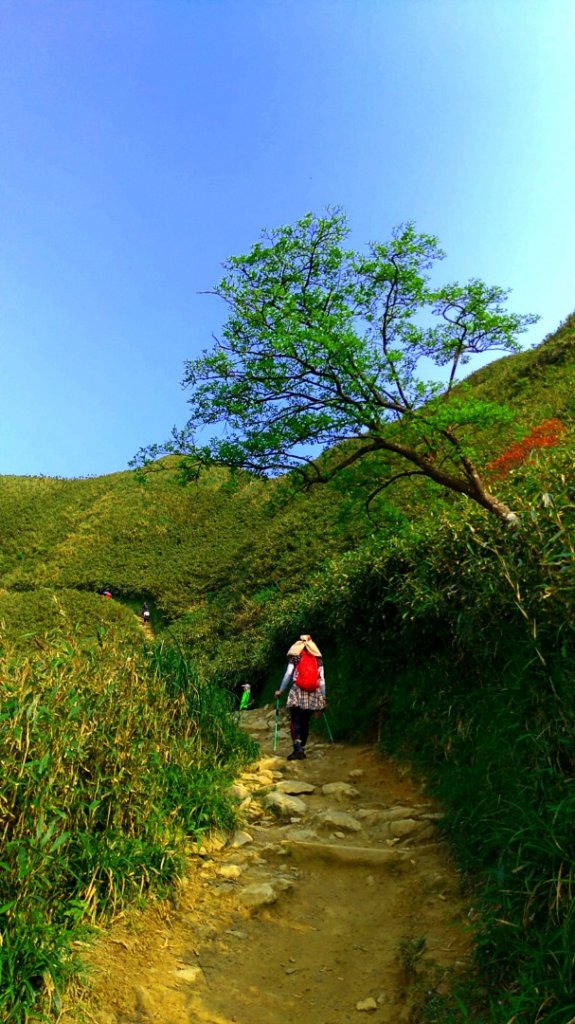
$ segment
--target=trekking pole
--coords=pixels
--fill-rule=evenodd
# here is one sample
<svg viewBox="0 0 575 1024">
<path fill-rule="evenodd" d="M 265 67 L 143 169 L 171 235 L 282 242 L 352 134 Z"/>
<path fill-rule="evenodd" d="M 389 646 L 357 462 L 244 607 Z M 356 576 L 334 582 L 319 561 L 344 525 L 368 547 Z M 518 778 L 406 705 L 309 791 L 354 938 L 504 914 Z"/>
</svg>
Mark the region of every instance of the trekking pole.
<svg viewBox="0 0 575 1024">
<path fill-rule="evenodd" d="M 331 743 L 335 743 L 334 738 L 326 715 L 324 712 L 322 716 L 326 727 L 327 733 Z"/>
<path fill-rule="evenodd" d="M 273 724 L 273 750 L 274 755 L 277 749 L 277 731 L 279 728 L 279 697 L 276 697 L 275 704 L 275 718 Z"/>
</svg>

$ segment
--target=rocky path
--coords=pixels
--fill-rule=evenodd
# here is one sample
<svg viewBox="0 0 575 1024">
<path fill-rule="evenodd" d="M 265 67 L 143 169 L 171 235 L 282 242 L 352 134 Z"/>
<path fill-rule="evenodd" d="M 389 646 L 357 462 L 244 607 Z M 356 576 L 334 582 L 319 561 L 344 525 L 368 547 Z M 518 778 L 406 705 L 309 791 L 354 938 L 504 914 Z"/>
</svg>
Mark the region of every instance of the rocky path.
<svg viewBox="0 0 575 1024">
<path fill-rule="evenodd" d="M 446 972 L 464 964 L 469 952 L 465 907 L 459 894 L 457 877 L 436 831 L 437 811 L 412 780 L 370 748 L 331 744 L 312 737 L 306 761 L 287 762 L 290 745 L 284 720 L 276 755 L 272 752 L 273 708 L 244 712 L 243 724 L 260 743 L 262 758 L 236 781 L 234 789 L 240 804 L 240 826 L 234 837 L 214 836 L 194 856 L 177 907 L 158 906 L 117 922 L 88 955 L 93 971 L 90 995 L 79 995 L 62 1020 L 84 1019 L 97 1024 L 291 1024 L 302 1019 L 308 1024 L 341 1024 L 367 1016 L 382 1024 L 414 1020 L 414 1007 L 422 998 L 438 1000 L 446 986 Z"/>
</svg>

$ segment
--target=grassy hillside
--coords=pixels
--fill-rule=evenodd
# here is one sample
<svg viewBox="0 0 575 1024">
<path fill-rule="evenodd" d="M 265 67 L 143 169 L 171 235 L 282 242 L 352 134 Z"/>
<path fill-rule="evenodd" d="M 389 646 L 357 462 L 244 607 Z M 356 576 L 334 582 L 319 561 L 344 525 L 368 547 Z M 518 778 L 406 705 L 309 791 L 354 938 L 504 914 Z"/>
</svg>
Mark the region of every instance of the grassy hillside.
<svg viewBox="0 0 575 1024">
<path fill-rule="evenodd" d="M 394 753 L 417 763 L 443 801 L 446 831 L 473 890 L 480 983 L 453 997 L 434 993 L 421 1019 L 466 1024 L 470 1021 L 563 1024 L 575 1015 L 572 825 L 575 742 L 572 659 L 575 646 L 575 508 L 574 472 L 575 316 L 535 350 L 500 360 L 470 377 L 464 387 L 479 398 L 497 398 L 514 408 L 517 426 L 471 438 L 485 467 L 544 420 L 559 419 L 563 428 L 550 447 L 493 475 L 493 487 L 521 515 L 518 527 L 507 529 L 470 502 L 420 480 L 395 484 L 365 513 L 366 497 L 394 466 L 382 460 L 360 463 L 332 485 L 298 495 L 287 478 L 268 482 L 215 470 L 183 487 L 175 460 L 162 460 L 149 470 L 90 479 L 0 478 L 1 553 L 0 636 L 4 688 L 0 710 L 5 778 L 2 790 L 4 946 L 0 946 L 0 995 L 6 1008 L 35 998 L 46 972 L 65 974 L 68 918 L 54 911 L 50 891 L 82 922 L 98 900 L 104 907 L 173 878 L 188 836 L 234 816 L 222 790 L 226 775 L 246 753 L 235 733 L 228 691 L 249 677 L 262 700 L 270 697 L 281 674 L 286 647 L 303 630 L 313 632 L 325 654 L 332 728 L 338 736 L 372 737 Z M 152 609 L 153 629 L 146 634 L 138 616 L 144 599 Z M 13 900 L 16 879 L 33 902 Z M 154 785 L 153 814 L 141 795 Z M 45 902 L 46 915 L 28 913 Z"/>
<path fill-rule="evenodd" d="M 128 472 L 98 479 L 52 480 L 41 478 L 0 478 L 0 512 L 4 526 L 1 559 L 3 591 L 29 593 L 41 588 L 98 594 L 109 586 L 115 600 L 137 608 L 143 599 L 152 602 L 158 627 L 167 625 L 206 606 L 223 587 L 245 587 L 255 594 L 261 587 L 283 586 L 282 575 L 293 571 L 301 523 L 301 501 L 285 499 L 279 520 L 276 507 L 277 486 L 247 479 L 233 482 L 214 470 L 196 485 L 182 486 L 175 468 L 166 461 L 144 476 Z M 353 526 L 340 531 L 326 497 L 319 492 L 306 501 L 303 515 L 310 518 L 306 543 L 296 559 L 304 576 L 324 555 L 319 539 L 326 540 L 328 551 L 354 539 Z"/>
<path fill-rule="evenodd" d="M 109 614 L 97 596 L 104 587 L 111 588 L 114 599 L 137 614 L 143 599 L 151 603 L 157 632 L 170 627 L 180 638 L 197 647 L 206 635 L 239 636 L 256 624 L 276 598 L 296 591 L 335 554 L 353 549 L 372 535 L 393 535 L 425 516 L 432 504 L 436 514 L 443 507 L 457 516 L 465 508 L 466 500 L 445 493 L 425 481 L 401 482 L 388 489 L 371 510 L 371 521 L 364 513 L 364 501 L 372 489 L 393 467 L 375 458 L 360 464 L 331 485 L 295 496 L 286 480 L 263 482 L 241 474 L 231 480 L 225 472 L 213 470 L 194 484 L 182 487 L 174 460 L 163 460 L 146 473 L 126 472 L 105 477 L 70 480 L 42 478 L 0 477 L 0 514 L 3 525 L 0 564 L 4 608 L 9 594 L 54 590 L 94 595 L 94 621 Z M 517 426 L 494 438 L 489 432 L 475 440 L 485 462 L 502 452 L 513 436 L 552 416 L 570 423 L 575 403 L 575 318 L 571 317 L 556 333 L 535 350 L 502 359 L 472 375 L 464 386 L 478 396 L 510 402 L 517 415 Z M 46 613 L 30 595 L 30 612 L 25 614 L 26 599 L 2 616 L 6 638 L 30 631 L 38 607 L 38 628 L 48 628 Z M 61 614 L 54 603 L 52 624 L 61 625 Z M 503 486 L 513 504 L 513 480 Z"/>
</svg>

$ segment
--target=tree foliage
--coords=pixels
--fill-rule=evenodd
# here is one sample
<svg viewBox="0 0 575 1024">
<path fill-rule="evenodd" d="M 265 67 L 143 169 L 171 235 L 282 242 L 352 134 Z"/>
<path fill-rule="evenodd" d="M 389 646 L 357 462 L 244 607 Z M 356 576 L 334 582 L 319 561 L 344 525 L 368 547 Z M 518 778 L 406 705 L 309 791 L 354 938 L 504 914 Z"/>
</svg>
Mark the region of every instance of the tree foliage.
<svg viewBox="0 0 575 1024">
<path fill-rule="evenodd" d="M 509 420 L 509 411 L 499 404 L 468 398 L 456 387 L 459 372 L 473 355 L 493 351 L 512 352 L 518 349 L 517 336 L 538 318 L 506 311 L 507 292 L 478 279 L 435 286 L 430 273 L 444 255 L 435 236 L 418 233 L 410 222 L 396 229 L 388 243 L 370 243 L 364 255 L 344 247 L 349 231 L 344 213 L 334 209 L 321 218 L 309 214 L 295 224 L 264 233 L 248 254 L 230 258 L 224 265 L 226 274 L 214 291 L 228 306 L 228 318 L 212 349 L 186 364 L 183 385 L 190 389 L 191 416 L 183 431 L 174 430 L 170 442 L 141 451 L 143 461 L 166 451 L 190 455 L 198 463 L 223 463 L 265 475 L 297 470 L 307 484 L 324 481 L 359 459 L 381 450 L 393 458 L 383 487 L 399 475 L 423 474 L 443 486 L 466 495 L 505 520 L 513 517 L 509 509 L 487 490 L 474 461 L 470 440 L 473 427 Z M 198 431 L 207 427 L 214 431 L 206 444 L 198 443 Z M 394 467 L 397 459 L 407 463 L 402 472 Z"/>
</svg>

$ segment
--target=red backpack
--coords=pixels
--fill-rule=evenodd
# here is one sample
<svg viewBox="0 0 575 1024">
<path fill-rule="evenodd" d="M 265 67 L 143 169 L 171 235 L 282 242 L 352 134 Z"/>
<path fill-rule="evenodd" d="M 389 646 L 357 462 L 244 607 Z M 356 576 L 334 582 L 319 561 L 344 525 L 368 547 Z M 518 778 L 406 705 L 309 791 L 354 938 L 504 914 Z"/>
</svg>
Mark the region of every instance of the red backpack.
<svg viewBox="0 0 575 1024">
<path fill-rule="evenodd" d="M 318 677 L 319 673 L 317 659 L 304 648 L 295 668 L 294 681 L 299 688 L 306 691 L 315 691 L 319 686 L 319 681 Z"/>
</svg>

